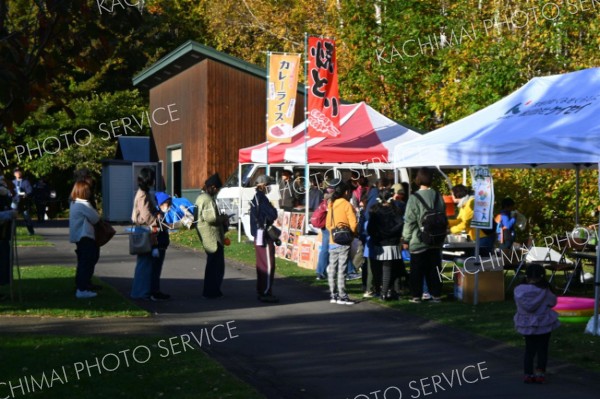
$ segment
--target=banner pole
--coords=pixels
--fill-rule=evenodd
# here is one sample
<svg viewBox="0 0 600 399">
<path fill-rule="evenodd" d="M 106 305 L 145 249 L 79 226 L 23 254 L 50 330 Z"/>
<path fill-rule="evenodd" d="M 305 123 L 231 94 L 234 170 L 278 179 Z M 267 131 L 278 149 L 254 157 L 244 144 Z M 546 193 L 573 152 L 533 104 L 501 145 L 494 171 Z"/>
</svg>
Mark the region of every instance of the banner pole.
<svg viewBox="0 0 600 399">
<path fill-rule="evenodd" d="M 267 52 L 266 69 L 267 69 L 266 74 L 266 100 L 265 105 L 266 103 L 265 122 L 265 138 L 266 140 L 265 153 L 266 175 L 269 175 L 270 171 L 269 164 L 269 139 L 267 130 L 269 125 L 269 100 L 270 94 L 269 96 L 270 74 L 270 58 L 271 52 Z"/>
<path fill-rule="evenodd" d="M 305 210 L 304 231 L 308 233 L 309 217 L 309 167 L 307 138 L 308 132 L 308 120 L 307 116 L 308 110 L 308 94 L 309 90 L 308 77 L 308 69 L 309 65 L 308 52 L 308 34 L 309 33 L 305 32 L 305 81 L 304 104 L 304 144 L 305 152 L 304 150 L 305 158 Z"/>
</svg>

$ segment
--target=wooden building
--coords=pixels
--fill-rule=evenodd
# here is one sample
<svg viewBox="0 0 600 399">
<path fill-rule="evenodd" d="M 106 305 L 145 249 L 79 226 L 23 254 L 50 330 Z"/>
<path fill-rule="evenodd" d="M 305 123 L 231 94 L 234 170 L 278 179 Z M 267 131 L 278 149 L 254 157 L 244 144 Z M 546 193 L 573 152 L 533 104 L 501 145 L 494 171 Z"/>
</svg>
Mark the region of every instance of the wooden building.
<svg viewBox="0 0 600 399">
<path fill-rule="evenodd" d="M 156 149 L 158 160 L 162 162 L 162 174 L 165 178 L 166 192 L 194 200 L 209 175 L 218 172 L 224 182 L 230 174 L 237 170 L 239 149 L 264 142 L 266 135 L 266 70 L 193 41 L 188 41 L 133 78 L 133 84 L 139 88 L 149 90 L 149 119 L 151 123 L 153 145 Z M 303 120 L 303 96 L 298 92 L 295 115 L 295 124 Z M 156 110 L 156 121 L 153 116 Z"/>
</svg>

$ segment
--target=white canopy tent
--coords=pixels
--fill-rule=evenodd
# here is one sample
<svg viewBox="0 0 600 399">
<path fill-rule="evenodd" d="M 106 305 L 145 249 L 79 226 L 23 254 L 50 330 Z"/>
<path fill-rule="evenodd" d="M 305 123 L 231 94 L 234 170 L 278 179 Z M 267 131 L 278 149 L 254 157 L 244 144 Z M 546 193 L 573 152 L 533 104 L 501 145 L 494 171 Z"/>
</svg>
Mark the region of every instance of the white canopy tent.
<svg viewBox="0 0 600 399">
<path fill-rule="evenodd" d="M 579 168 L 600 165 L 600 68 L 592 68 L 566 74 L 535 78 L 513 93 L 497 102 L 471 115 L 410 142 L 394 147 L 394 167 L 416 167 L 427 166 L 450 167 L 467 167 L 473 165 L 508 168 L 537 167 Z M 600 262 L 597 260 L 595 278 L 595 315 L 598 315 L 598 299 L 600 295 Z"/>
</svg>

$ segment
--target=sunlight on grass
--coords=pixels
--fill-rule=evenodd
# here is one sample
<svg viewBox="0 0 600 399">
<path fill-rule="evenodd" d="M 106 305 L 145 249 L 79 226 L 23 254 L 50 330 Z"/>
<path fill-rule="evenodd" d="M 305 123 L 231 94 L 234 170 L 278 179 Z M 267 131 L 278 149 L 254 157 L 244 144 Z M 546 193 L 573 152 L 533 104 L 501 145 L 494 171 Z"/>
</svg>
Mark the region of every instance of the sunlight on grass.
<svg viewBox="0 0 600 399">
<path fill-rule="evenodd" d="M 149 315 L 145 310 L 138 307 L 118 293 L 115 289 L 93 277 L 93 283 L 103 287 L 97 297 L 83 300 L 75 298 L 75 268 L 59 266 L 30 266 L 21 268 L 21 281 L 15 271 L 15 280 L 13 285 L 14 301 L 5 300 L 0 303 L 0 315 L 22 315 L 61 317 L 109 317 L 128 316 L 144 317 Z M 8 295 L 8 287 L 2 287 L 2 293 Z M 23 301 L 18 301 L 20 296 Z"/>
</svg>

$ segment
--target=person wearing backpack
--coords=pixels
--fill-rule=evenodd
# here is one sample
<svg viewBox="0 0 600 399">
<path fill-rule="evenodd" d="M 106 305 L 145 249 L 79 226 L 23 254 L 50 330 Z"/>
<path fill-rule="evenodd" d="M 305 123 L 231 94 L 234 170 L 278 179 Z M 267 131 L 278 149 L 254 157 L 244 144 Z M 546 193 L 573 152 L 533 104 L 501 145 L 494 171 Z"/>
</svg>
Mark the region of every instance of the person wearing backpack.
<svg viewBox="0 0 600 399">
<path fill-rule="evenodd" d="M 447 219 L 445 219 L 445 204 L 441 195 L 431 187 L 433 176 L 432 170 L 428 168 L 419 168 L 414 182 L 419 186 L 419 190 L 409 197 L 406 207 L 403 232 L 403 248 L 410 251 L 410 261 L 411 269 L 410 274 L 411 296 L 410 303 L 420 303 L 423 290 L 423 276 L 426 281 L 432 297 L 432 302 L 440 302 L 442 282 L 439 277 L 439 271 L 442 257 L 441 248 L 446 235 L 442 230 L 447 230 Z"/>
</svg>

